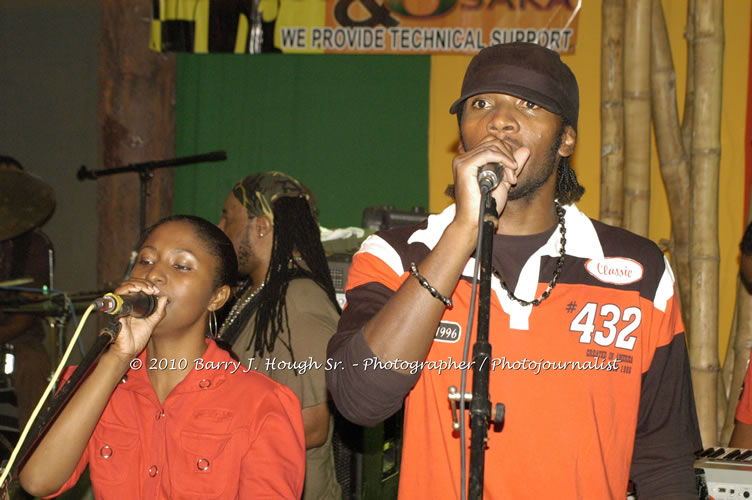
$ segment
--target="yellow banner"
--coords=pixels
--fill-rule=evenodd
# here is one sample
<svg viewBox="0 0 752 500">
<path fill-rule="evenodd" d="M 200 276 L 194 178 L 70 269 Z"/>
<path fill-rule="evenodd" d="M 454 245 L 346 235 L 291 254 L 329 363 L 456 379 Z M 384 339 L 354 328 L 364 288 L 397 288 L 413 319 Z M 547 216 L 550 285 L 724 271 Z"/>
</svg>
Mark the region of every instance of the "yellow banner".
<svg viewBox="0 0 752 500">
<path fill-rule="evenodd" d="M 309 23 L 297 23 L 286 17 L 286 10 L 302 8 L 309 2 L 299 0 L 281 3 L 275 29 L 275 46 L 284 52 L 305 53 L 434 54 L 470 54 L 490 45 L 515 41 L 527 41 L 547 46 L 562 53 L 572 53 L 576 44 L 576 29 L 581 0 L 380 0 L 325 0 L 324 19 L 309 18 Z"/>
<path fill-rule="evenodd" d="M 190 9 L 180 9 L 185 0 L 160 0 L 152 27 L 151 48 L 158 51 L 226 52 L 247 53 L 273 52 L 294 53 L 387 54 L 472 54 L 489 45 L 517 41 L 537 43 L 562 53 L 574 53 L 577 36 L 577 22 L 582 0 L 261 0 L 247 4 L 227 5 L 211 0 L 192 0 Z"/>
</svg>

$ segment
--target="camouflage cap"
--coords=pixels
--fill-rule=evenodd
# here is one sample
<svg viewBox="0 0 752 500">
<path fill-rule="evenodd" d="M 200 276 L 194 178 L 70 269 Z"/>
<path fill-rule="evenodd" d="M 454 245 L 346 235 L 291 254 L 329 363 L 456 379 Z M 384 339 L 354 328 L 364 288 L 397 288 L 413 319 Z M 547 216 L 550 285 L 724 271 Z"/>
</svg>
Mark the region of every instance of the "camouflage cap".
<svg viewBox="0 0 752 500">
<path fill-rule="evenodd" d="M 316 207 L 316 199 L 312 191 L 293 177 L 278 171 L 268 171 L 249 175 L 237 183 L 232 189 L 234 195 L 248 211 L 253 216 L 266 215 L 273 224 L 274 220 L 272 206 L 275 200 L 281 197 L 301 197 L 307 200 L 314 218 L 318 219 L 318 211 Z"/>
</svg>

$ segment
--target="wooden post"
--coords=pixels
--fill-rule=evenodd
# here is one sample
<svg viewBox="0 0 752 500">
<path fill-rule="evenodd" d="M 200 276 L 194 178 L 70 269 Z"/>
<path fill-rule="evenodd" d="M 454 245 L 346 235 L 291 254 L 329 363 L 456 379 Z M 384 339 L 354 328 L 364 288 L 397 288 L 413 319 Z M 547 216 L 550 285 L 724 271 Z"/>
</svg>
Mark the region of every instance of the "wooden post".
<svg viewBox="0 0 752 500">
<path fill-rule="evenodd" d="M 651 143 L 650 126 L 650 50 L 651 0 L 627 0 L 625 13 L 624 74 L 625 156 L 624 193 L 624 227 L 637 234 L 647 237 L 649 225 L 650 179 L 650 147 Z"/>
<path fill-rule="evenodd" d="M 693 122 L 693 145 L 691 167 L 691 202 L 690 247 L 691 297 L 690 351 L 693 380 L 699 422 L 704 446 L 713 446 L 718 442 L 717 425 L 717 389 L 719 368 L 718 353 L 718 281 L 719 275 L 718 206 L 718 187 L 720 160 L 720 127 L 723 65 L 723 0 L 704 0 L 696 3 L 696 14 L 694 18 L 695 40 L 695 108 Z"/>
<path fill-rule="evenodd" d="M 103 169 L 174 157 L 175 146 L 174 104 L 175 98 L 175 55 L 156 53 L 149 50 L 149 36 L 153 6 L 151 0 L 102 0 L 100 4 L 102 17 L 100 43 L 98 125 L 101 132 L 99 169 Z M 127 268 L 129 255 L 139 239 L 139 211 L 140 187 L 137 173 L 126 173 L 99 178 L 97 195 L 98 227 L 98 282 L 108 289 L 120 282 Z M 151 182 L 146 214 L 147 226 L 172 211 L 172 173 L 169 168 L 155 171 Z"/>
<path fill-rule="evenodd" d="M 624 108 L 623 97 L 624 63 L 623 51 L 624 35 L 624 0 L 604 0 L 602 8 L 601 71 L 601 167 L 600 222 L 620 227 L 623 223 L 624 209 Z"/>
</svg>

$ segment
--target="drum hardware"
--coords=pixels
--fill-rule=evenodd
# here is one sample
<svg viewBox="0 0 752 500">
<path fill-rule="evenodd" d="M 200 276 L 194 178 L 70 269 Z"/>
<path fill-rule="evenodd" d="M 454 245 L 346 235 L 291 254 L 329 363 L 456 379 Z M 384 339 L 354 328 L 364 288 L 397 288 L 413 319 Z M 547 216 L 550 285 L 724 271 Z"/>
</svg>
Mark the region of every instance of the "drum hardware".
<svg viewBox="0 0 752 500">
<path fill-rule="evenodd" d="M 67 344 L 65 336 L 66 326 L 72 315 L 74 318 L 74 324 L 77 324 L 75 314 L 82 314 L 96 298 L 102 297 L 107 292 L 98 290 L 97 291 L 79 292 L 71 294 L 66 296 L 67 307 L 65 309 L 64 313 L 48 318 L 51 327 L 55 333 L 56 357 L 56 361 L 62 358 L 64 348 Z M 84 355 L 84 350 L 80 340 L 78 346 L 82 356 Z"/>
<path fill-rule="evenodd" d="M 9 491 L 10 481 L 6 479 L 6 482 L 0 486 L 0 499 L 5 500 L 10 500 L 10 495 Z M 0 468 L 0 472 L 5 469 L 4 468 Z"/>
<path fill-rule="evenodd" d="M 23 285 L 33 283 L 33 279 L 28 277 L 16 279 L 0 282 L 0 288 L 6 288 L 22 286 Z"/>
<path fill-rule="evenodd" d="M 49 289 L 54 289 L 54 251 L 52 248 L 48 248 L 48 270 L 49 274 L 48 279 L 48 285 Z"/>
<path fill-rule="evenodd" d="M 70 314 L 71 308 L 77 313 L 82 313 L 96 299 L 102 296 L 108 292 L 100 290 L 101 291 L 82 292 L 71 294 L 59 291 L 52 291 L 51 293 L 41 294 L 37 297 L 21 296 L 0 299 L 0 311 L 8 313 L 13 313 L 32 314 L 47 317 L 51 317 L 62 316 Z"/>
<path fill-rule="evenodd" d="M 2 353 L 2 359 L 0 359 L 1 367 L 1 374 L 6 376 L 11 375 L 14 371 L 15 358 L 14 349 L 12 344 L 4 344 L 0 349 L 0 353 Z"/>
<path fill-rule="evenodd" d="M 54 210 L 56 203 L 54 191 L 51 187 L 39 178 L 29 173 L 13 169 L 2 168 L 0 172 L 0 241 L 15 237 L 40 225 L 49 218 Z"/>
<path fill-rule="evenodd" d="M 12 313 L 29 314 L 45 316 L 57 316 L 66 314 L 68 306 L 66 294 L 62 292 L 54 292 L 47 294 L 39 294 L 40 297 L 19 296 L 15 298 L 11 298 L 0 301 L 0 310 L 7 313 Z"/>
<path fill-rule="evenodd" d="M 55 344 L 55 360 L 60 360 L 62 356 L 64 347 L 67 343 L 65 338 L 66 326 L 71 317 L 84 312 L 89 305 L 97 298 L 102 296 L 107 292 L 101 291 L 80 292 L 68 295 L 64 292 L 54 291 L 45 295 L 41 292 L 38 296 L 20 295 L 0 300 L 0 311 L 7 313 L 30 314 L 40 316 L 46 319 L 51 330 L 54 334 Z M 83 347 L 79 345 L 83 356 Z"/>
</svg>

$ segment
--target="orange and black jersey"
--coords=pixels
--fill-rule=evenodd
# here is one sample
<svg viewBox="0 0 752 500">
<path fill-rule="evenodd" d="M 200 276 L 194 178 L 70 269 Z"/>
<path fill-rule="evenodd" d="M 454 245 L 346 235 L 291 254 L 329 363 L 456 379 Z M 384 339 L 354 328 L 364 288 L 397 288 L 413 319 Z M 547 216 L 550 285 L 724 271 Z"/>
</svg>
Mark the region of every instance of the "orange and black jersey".
<svg viewBox="0 0 752 500">
<path fill-rule="evenodd" d="M 524 306 L 508 297 L 497 278 L 492 278 L 490 333 L 492 352 L 489 386 L 491 403 L 503 402 L 507 412 L 501 432 L 490 431 L 485 460 L 485 498 L 624 498 L 629 478 L 635 482 L 638 493 L 652 497 L 694 494 L 693 452 L 701 447 L 683 330 L 671 270 L 662 252 L 649 240 L 587 218 L 573 205 L 565 206 L 566 256 L 556 288 L 539 306 Z M 419 263 L 431 251 L 454 216 L 453 205 L 421 225 L 378 233 L 364 242 L 349 272 L 347 303 L 337 333 L 329 345 L 329 356 L 341 366 L 326 372 L 330 390 L 341 413 L 358 424 L 371 425 L 397 411 L 406 396 L 402 463 L 400 473 L 400 498 L 460 498 L 460 454 L 458 433 L 452 431 L 452 414 L 447 396 L 448 386 L 459 386 L 474 259 L 470 259 L 452 295 L 453 307 L 445 310 L 426 360 L 409 366 L 412 376 L 389 370 L 395 365 L 376 361 L 363 336 L 362 328 L 408 277 L 410 262 Z M 493 263 L 520 299 L 532 300 L 546 289 L 559 255 L 560 232 L 558 228 L 541 235 L 496 237 Z"/>
</svg>

